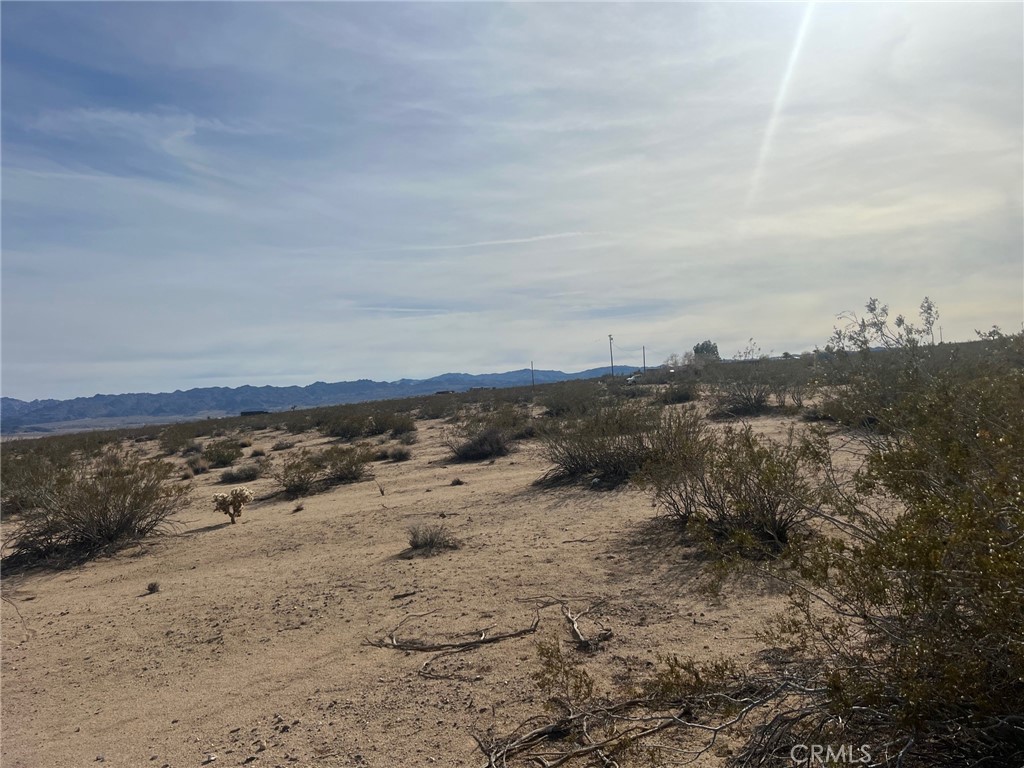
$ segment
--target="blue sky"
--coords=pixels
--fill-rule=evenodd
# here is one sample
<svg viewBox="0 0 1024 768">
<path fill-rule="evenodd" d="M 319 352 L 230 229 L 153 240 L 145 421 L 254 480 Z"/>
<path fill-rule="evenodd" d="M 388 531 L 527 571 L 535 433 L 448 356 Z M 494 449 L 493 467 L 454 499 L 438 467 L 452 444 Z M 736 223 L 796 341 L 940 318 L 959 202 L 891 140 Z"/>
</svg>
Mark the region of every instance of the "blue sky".
<svg viewBox="0 0 1024 768">
<path fill-rule="evenodd" d="M 994 324 L 1017 331 L 1024 315 L 1023 7 L 1019 4 L 795 4 L 2 3 L 2 394 L 23 399 L 250 384 L 295 384 L 361 378 L 388 379 L 536 367 L 575 370 L 607 363 L 607 334 L 615 334 L 616 362 L 658 362 L 709 337 L 728 355 L 755 339 L 763 350 L 796 352 L 825 343 L 838 312 L 860 309 L 871 295 L 911 314 L 926 294 L 938 303 L 945 339 L 965 339 Z"/>
</svg>

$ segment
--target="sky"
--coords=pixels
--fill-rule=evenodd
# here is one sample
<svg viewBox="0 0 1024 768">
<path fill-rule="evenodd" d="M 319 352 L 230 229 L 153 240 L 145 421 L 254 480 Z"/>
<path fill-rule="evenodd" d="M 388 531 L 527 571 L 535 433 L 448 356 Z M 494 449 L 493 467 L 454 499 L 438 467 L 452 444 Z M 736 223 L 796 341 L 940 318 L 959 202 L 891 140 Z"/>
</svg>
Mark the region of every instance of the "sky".
<svg viewBox="0 0 1024 768">
<path fill-rule="evenodd" d="M 871 296 L 910 316 L 926 295 L 938 305 L 944 340 L 974 339 L 976 329 L 1020 330 L 1024 312 L 1024 7 L 1019 3 L 697 3 L 689 4 L 313 3 L 2 3 L 2 393 L 23 400 L 245 384 L 304 385 L 319 380 L 423 378 L 447 372 L 495 372 L 530 367 L 573 371 L 607 364 L 610 333 L 617 364 L 654 364 L 710 338 L 727 357 L 755 342 L 766 353 L 798 352 L 825 345 L 840 312 L 861 310 Z"/>
</svg>

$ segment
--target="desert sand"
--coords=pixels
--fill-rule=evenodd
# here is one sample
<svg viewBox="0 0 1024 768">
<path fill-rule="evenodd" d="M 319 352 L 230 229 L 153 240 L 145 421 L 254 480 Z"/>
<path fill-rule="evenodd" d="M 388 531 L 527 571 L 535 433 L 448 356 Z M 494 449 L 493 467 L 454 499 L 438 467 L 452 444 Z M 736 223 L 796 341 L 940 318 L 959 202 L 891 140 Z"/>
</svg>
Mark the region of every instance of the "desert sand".
<svg viewBox="0 0 1024 768">
<path fill-rule="evenodd" d="M 560 604 L 577 613 L 595 606 L 579 623 L 588 637 L 610 630 L 610 638 L 582 661 L 602 689 L 647 675 L 659 658 L 672 654 L 707 659 L 724 655 L 753 663 L 763 645 L 756 635 L 765 617 L 783 607 L 784 597 L 770 583 L 753 580 L 729 585 L 717 596 L 700 587 L 707 565 L 692 556 L 639 489 L 595 490 L 582 485 L 542 489 L 533 484 L 549 468 L 536 441 L 521 442 L 517 451 L 492 463 L 449 463 L 441 422 L 421 422 L 410 462 L 372 464 L 373 479 L 296 501 L 274 496 L 269 478 L 246 483 L 258 496 L 234 526 L 211 506 L 220 470 L 198 476 L 190 505 L 173 533 L 73 569 L 9 577 L 4 582 L 2 677 L 2 768 L 78 768 L 99 763 L 126 768 L 214 766 L 485 766 L 471 733 L 506 733 L 527 717 L 543 713 L 544 699 L 531 676 L 539 668 L 537 641 L 544 636 L 572 640 Z M 376 647 L 367 642 L 395 636 L 437 643 L 505 633 L 528 628 L 539 614 L 536 632 L 437 659 L 421 674 L 431 654 Z M 404 556 L 410 525 L 444 522 L 462 546 L 430 558 Z M 722 739 L 696 765 L 722 765 L 731 741 Z M 784 419 L 757 419 L 758 428 L 777 434 L 787 426 Z M 268 450 L 281 433 L 252 434 L 253 446 Z M 312 446 L 329 442 L 309 433 L 299 443 Z"/>
</svg>

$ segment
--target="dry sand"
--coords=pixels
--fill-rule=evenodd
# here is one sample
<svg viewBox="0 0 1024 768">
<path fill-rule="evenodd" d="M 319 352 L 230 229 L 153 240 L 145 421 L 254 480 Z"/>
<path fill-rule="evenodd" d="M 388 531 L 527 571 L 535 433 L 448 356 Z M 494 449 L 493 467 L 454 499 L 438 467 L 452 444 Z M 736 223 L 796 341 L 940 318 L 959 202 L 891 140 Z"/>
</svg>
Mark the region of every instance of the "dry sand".
<svg viewBox="0 0 1024 768">
<path fill-rule="evenodd" d="M 57 768 L 91 766 L 182 768 L 196 766 L 484 766 L 471 734 L 493 728 L 503 735 L 545 704 L 531 676 L 539 667 L 536 643 L 541 636 L 570 637 L 558 605 L 541 609 L 538 632 L 444 658 L 431 667 L 443 680 L 418 674 L 429 655 L 375 647 L 366 640 L 382 638 L 405 619 L 398 637 L 442 642 L 523 629 L 533 622 L 537 597 L 559 598 L 577 612 L 604 600 L 579 626 L 589 636 L 606 627 L 613 636 L 584 662 L 601 687 L 647 674 L 661 655 L 754 659 L 761 645 L 754 635 L 765 617 L 782 606 L 782 597 L 765 582 L 732 586 L 716 597 L 699 588 L 703 566 L 678 545 L 675 533 L 657 526 L 649 500 L 640 490 L 540 489 L 532 484 L 549 468 L 534 442 L 491 464 L 449 464 L 440 422 L 421 422 L 411 462 L 372 464 L 374 479 L 304 499 L 302 509 L 281 497 L 251 504 L 235 526 L 211 507 L 220 471 L 197 477 L 195 493 L 176 533 L 72 570 L 7 579 L 4 583 L 2 677 L 2 768 Z M 432 558 L 403 559 L 411 524 L 441 522 L 449 526 L 463 546 Z M 697 765 L 721 765 L 728 748 L 723 741 Z M 281 434 L 256 434 L 253 444 L 266 450 Z M 247 483 L 260 496 L 272 491 L 272 480 Z M 759 419 L 760 428 L 779 433 L 785 422 Z M 326 441 L 307 435 L 309 445 Z"/>
</svg>

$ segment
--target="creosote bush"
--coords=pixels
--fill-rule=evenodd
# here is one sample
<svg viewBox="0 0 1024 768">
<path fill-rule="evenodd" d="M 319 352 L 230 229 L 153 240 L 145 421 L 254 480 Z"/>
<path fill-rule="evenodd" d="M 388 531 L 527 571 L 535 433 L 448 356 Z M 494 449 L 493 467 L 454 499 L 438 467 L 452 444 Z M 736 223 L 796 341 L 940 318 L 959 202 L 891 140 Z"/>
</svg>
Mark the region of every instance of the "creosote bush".
<svg viewBox="0 0 1024 768">
<path fill-rule="evenodd" d="M 641 471 L 659 452 L 658 441 L 661 436 L 661 415 L 657 410 L 640 405 L 631 404 L 619 407 L 606 406 L 548 429 L 541 438 L 545 457 L 556 466 L 543 479 L 555 482 L 591 477 L 609 486 L 620 485 Z"/>
<path fill-rule="evenodd" d="M 170 517 L 187 503 L 190 487 L 165 483 L 175 472 L 173 465 L 163 461 L 143 459 L 139 454 L 112 446 L 106 448 L 95 458 L 73 458 L 60 468 L 52 467 L 50 472 L 40 471 L 35 492 L 23 500 L 24 505 L 13 525 L 10 549 L 12 562 L 28 564 L 42 560 L 64 562 L 114 550 L 170 527 Z"/>
<path fill-rule="evenodd" d="M 237 440 L 231 439 L 222 439 L 208 444 L 204 447 L 202 455 L 209 463 L 210 467 L 215 468 L 220 468 L 229 466 L 242 457 L 243 452 Z"/>
<path fill-rule="evenodd" d="M 644 468 L 643 481 L 649 489 L 656 505 L 684 528 L 696 528 L 696 534 L 720 552 L 755 558 L 780 555 L 787 547 L 795 533 L 806 532 L 806 522 L 816 507 L 819 497 L 813 478 L 818 466 L 792 430 L 785 442 L 780 443 L 757 434 L 748 426 L 740 428 L 727 427 L 719 433 L 712 432 L 694 413 L 677 419 L 675 448 L 664 452 Z"/>
<path fill-rule="evenodd" d="M 318 492 L 334 485 L 357 482 L 367 477 L 366 464 L 372 460 L 372 453 L 357 447 L 332 446 L 322 451 L 314 452 L 304 448 L 285 456 L 271 476 L 282 486 L 285 494 L 291 497 L 303 496 Z"/>
<path fill-rule="evenodd" d="M 450 437 L 447 442 L 452 454 L 453 459 L 459 461 L 479 461 L 507 455 L 511 450 L 510 441 L 502 430 L 495 427 L 489 427 L 465 439 Z"/>
</svg>

